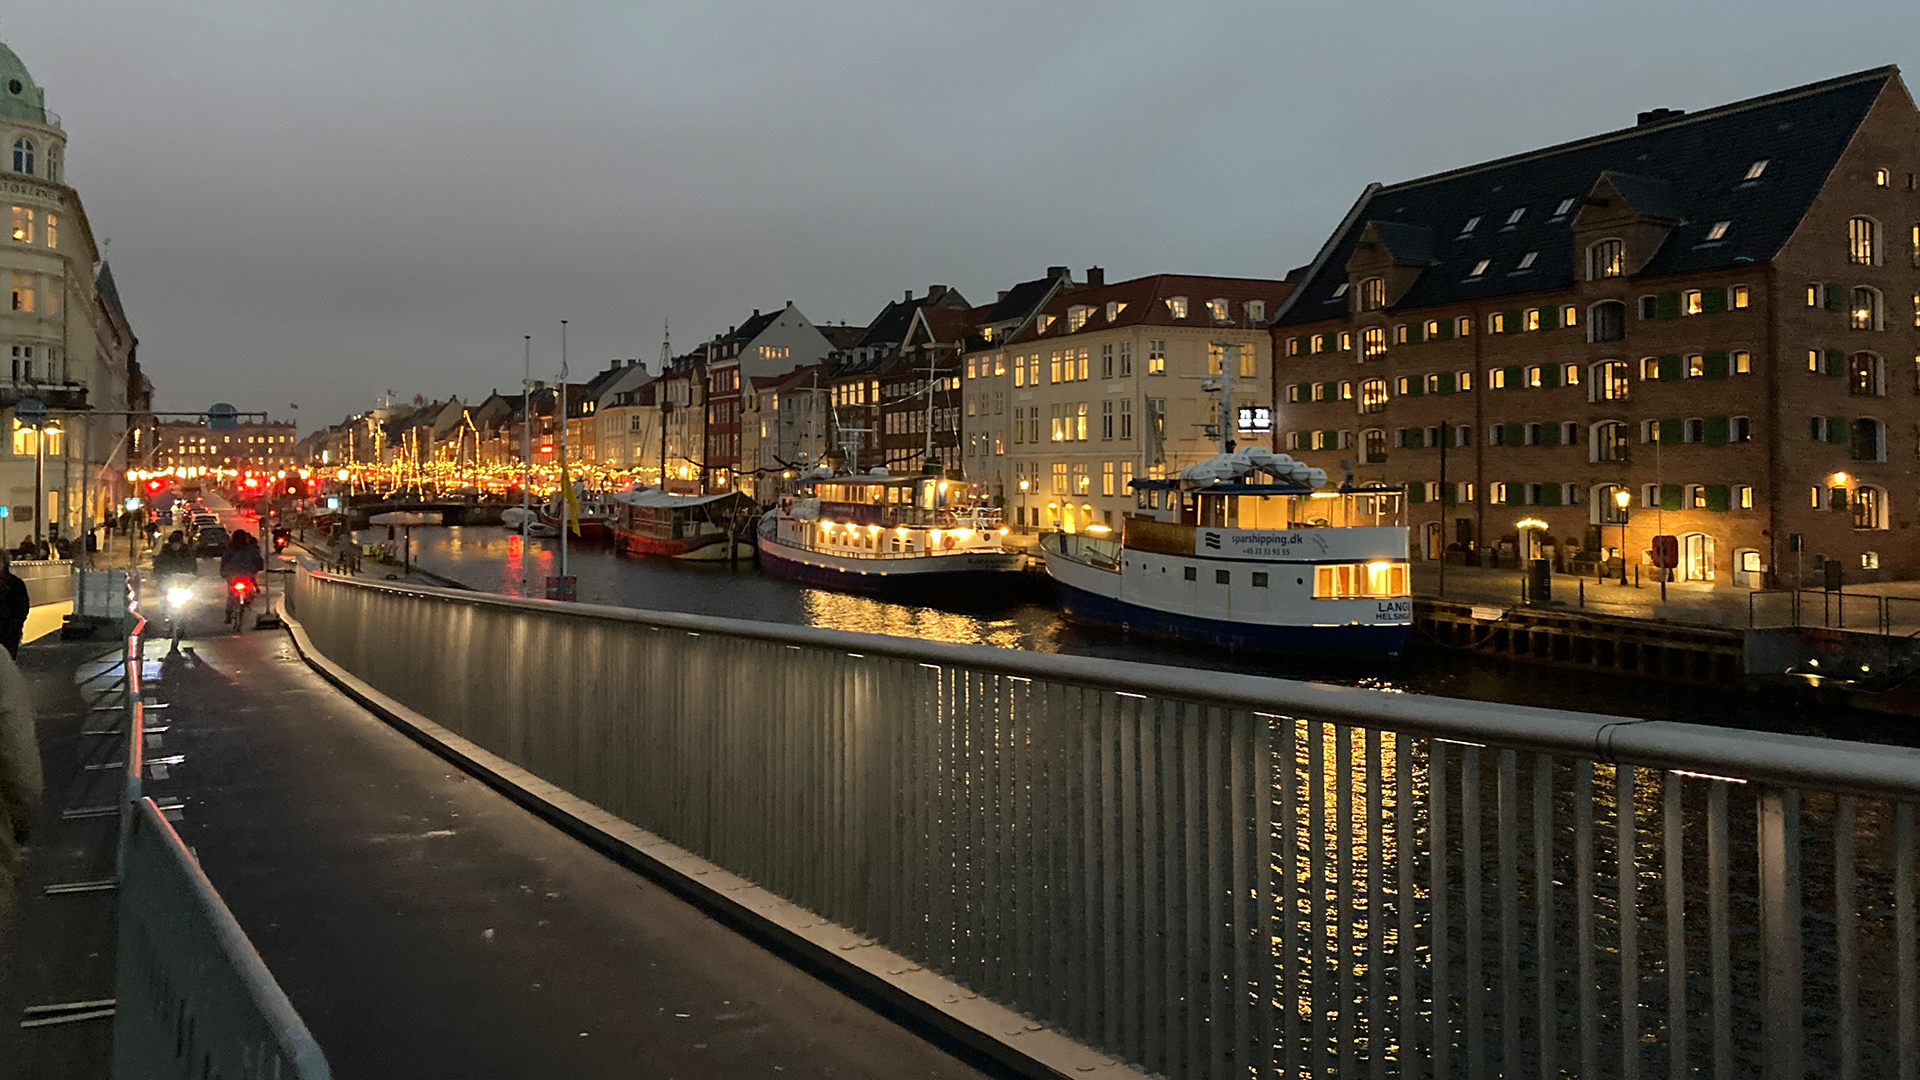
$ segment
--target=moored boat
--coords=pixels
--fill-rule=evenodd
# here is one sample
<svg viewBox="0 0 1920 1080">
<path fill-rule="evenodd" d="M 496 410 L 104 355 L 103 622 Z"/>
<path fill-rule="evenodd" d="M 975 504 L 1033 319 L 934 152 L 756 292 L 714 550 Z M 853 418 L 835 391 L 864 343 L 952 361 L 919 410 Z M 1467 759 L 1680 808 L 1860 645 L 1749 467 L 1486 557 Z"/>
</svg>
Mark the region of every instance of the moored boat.
<svg viewBox="0 0 1920 1080">
<path fill-rule="evenodd" d="M 601 494 L 577 490 L 578 512 L 578 535 L 582 540 L 607 541 L 613 537 L 612 523 L 613 515 L 612 500 Z M 557 530 L 566 527 L 567 511 L 560 493 L 556 492 L 552 498 L 535 508 L 537 521 Z"/>
<path fill-rule="evenodd" d="M 720 561 L 752 559 L 754 549 L 741 539 L 758 508 L 750 497 L 737 493 L 698 496 L 674 494 L 651 488 L 637 488 L 615 494 L 611 500 L 611 529 L 617 551 L 631 555 L 648 555 L 700 561 Z"/>
<path fill-rule="evenodd" d="M 1014 584 L 1026 556 L 1003 546 L 1006 531 L 998 509 L 965 503 L 960 496 L 965 486 L 934 474 L 894 477 L 879 469 L 873 474 L 814 477 L 808 483 L 811 493 L 784 499 L 762 519 L 757 544 L 763 573 L 840 591 L 890 596 L 907 602 L 962 599 L 993 599 Z"/>
<path fill-rule="evenodd" d="M 1185 468 L 1178 479 L 1133 481 L 1137 509 L 1123 519 L 1121 536 L 1097 526 L 1082 533 L 1056 532 L 1043 537 L 1041 546 L 1059 605 L 1070 619 L 1128 631 L 1230 647 L 1316 654 L 1398 654 L 1406 644 L 1412 625 L 1407 529 L 1400 523 L 1401 489 L 1327 485 L 1325 472 L 1256 446 Z"/>
</svg>

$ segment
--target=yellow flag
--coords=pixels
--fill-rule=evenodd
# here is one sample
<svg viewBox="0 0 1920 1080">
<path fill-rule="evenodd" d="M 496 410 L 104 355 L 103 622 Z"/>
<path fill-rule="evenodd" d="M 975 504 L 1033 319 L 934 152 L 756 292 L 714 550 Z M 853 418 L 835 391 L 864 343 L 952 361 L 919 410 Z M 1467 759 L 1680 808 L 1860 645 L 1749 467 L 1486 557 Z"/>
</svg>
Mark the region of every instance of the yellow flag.
<svg viewBox="0 0 1920 1080">
<path fill-rule="evenodd" d="M 566 458 L 561 459 L 561 485 L 565 500 L 567 525 L 569 531 L 577 536 L 581 535 L 579 523 L 579 506 L 577 496 L 571 481 Z"/>
</svg>

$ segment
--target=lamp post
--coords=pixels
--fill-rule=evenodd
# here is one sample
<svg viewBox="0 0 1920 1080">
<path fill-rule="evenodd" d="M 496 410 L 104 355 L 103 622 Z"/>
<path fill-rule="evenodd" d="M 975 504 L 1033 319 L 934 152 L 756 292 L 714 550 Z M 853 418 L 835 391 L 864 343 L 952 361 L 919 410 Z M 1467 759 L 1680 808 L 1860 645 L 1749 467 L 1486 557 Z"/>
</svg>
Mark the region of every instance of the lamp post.
<svg viewBox="0 0 1920 1080">
<path fill-rule="evenodd" d="M 1530 585 L 1533 572 L 1532 541 L 1530 530 L 1547 530 L 1549 524 L 1539 518 L 1525 518 L 1514 523 L 1518 532 L 1520 564 L 1522 573 L 1521 584 L 1522 603 L 1530 603 L 1546 597 L 1532 597 Z"/>
<path fill-rule="evenodd" d="M 1622 561 L 1622 569 L 1619 585 L 1623 587 L 1627 584 L 1627 573 L 1626 566 L 1628 509 L 1630 501 L 1630 493 L 1624 488 L 1619 488 L 1612 495 L 1617 508 L 1618 520 L 1621 530 L 1620 556 Z"/>
<path fill-rule="evenodd" d="M 1026 496 L 1030 488 L 1030 480 L 1023 478 L 1018 481 L 1020 497 L 1022 532 L 1026 531 L 1027 527 Z"/>
</svg>

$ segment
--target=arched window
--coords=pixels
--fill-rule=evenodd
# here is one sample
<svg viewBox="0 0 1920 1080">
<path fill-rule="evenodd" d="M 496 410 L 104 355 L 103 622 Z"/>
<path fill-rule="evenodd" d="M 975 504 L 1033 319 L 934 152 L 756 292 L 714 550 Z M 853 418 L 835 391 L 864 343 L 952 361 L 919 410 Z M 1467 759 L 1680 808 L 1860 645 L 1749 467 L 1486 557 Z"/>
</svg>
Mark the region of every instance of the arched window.
<svg viewBox="0 0 1920 1080">
<path fill-rule="evenodd" d="M 1882 328 L 1882 312 L 1881 297 L 1878 290 L 1867 286 L 1857 286 L 1852 288 L 1850 296 L 1849 325 L 1854 330 L 1878 330 Z"/>
<path fill-rule="evenodd" d="M 35 147 L 31 141 L 23 137 L 16 140 L 13 145 L 13 172 L 31 175 L 34 171 L 34 159 Z"/>
<path fill-rule="evenodd" d="M 1852 354 L 1849 360 L 1848 376 L 1850 393 L 1859 396 L 1883 396 L 1885 392 L 1883 366 L 1879 357 L 1872 353 L 1861 352 Z"/>
<path fill-rule="evenodd" d="M 1592 425 L 1590 429 L 1590 461 L 1595 462 L 1606 462 L 1623 463 L 1629 460 L 1631 431 L 1627 423 L 1619 421 L 1604 421 Z"/>
<path fill-rule="evenodd" d="M 1591 306 L 1589 313 L 1588 336 L 1590 342 L 1602 342 L 1624 340 L 1627 308 L 1620 301 L 1604 301 Z"/>
<path fill-rule="evenodd" d="M 1369 464 L 1384 463 L 1387 459 L 1387 432 L 1383 429 L 1366 429 L 1362 434 L 1364 461 Z"/>
<path fill-rule="evenodd" d="M 1604 239 L 1591 244 L 1588 250 L 1588 280 L 1595 280 L 1624 276 L 1624 245 L 1620 239 Z"/>
<path fill-rule="evenodd" d="M 1384 411 L 1387 403 L 1388 393 L 1386 380 L 1381 379 L 1363 381 L 1360 388 L 1360 412 L 1365 413 L 1376 413 Z"/>
<path fill-rule="evenodd" d="M 1852 493 L 1851 507 L 1854 529 L 1887 529 L 1886 496 L 1884 489 L 1863 484 Z"/>
<path fill-rule="evenodd" d="M 1628 399 L 1630 390 L 1630 369 L 1627 362 L 1616 360 L 1598 362 L 1592 365 L 1589 387 L 1590 401 L 1619 401 Z"/>
<path fill-rule="evenodd" d="M 1376 311 L 1385 308 L 1386 283 L 1383 278 L 1374 277 L 1362 280 L 1359 284 L 1359 311 Z"/>
<path fill-rule="evenodd" d="M 1885 461 L 1885 425 L 1875 418 L 1858 418 L 1853 421 L 1850 433 L 1850 448 L 1853 459 L 1861 461 Z"/>
<path fill-rule="evenodd" d="M 1601 484 L 1593 488 L 1591 502 L 1591 520 L 1596 524 L 1625 524 L 1628 520 L 1628 507 L 1631 502 L 1631 494 L 1625 486 L 1614 484 Z"/>
<path fill-rule="evenodd" d="M 1645 380 L 1659 380 L 1659 360 L 1657 356 L 1643 357 L 1640 363 L 1640 379 Z"/>
<path fill-rule="evenodd" d="M 1880 260 L 1880 248 L 1877 223 L 1870 218 L 1860 216 L 1851 218 L 1848 223 L 1849 243 L 1849 258 L 1852 263 L 1864 265 L 1876 265 Z"/>
<path fill-rule="evenodd" d="M 55 183 L 61 182 L 61 174 L 62 162 L 60 157 L 57 153 L 50 150 L 47 155 L 45 166 L 46 179 Z"/>
</svg>

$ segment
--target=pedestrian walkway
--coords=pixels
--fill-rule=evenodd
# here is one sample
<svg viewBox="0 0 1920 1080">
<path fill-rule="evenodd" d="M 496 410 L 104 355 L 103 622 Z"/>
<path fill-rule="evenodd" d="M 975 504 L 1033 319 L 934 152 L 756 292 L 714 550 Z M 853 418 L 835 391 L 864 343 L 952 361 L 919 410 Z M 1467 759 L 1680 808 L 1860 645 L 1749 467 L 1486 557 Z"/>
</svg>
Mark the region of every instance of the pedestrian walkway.
<svg viewBox="0 0 1920 1080">
<path fill-rule="evenodd" d="M 148 793 L 185 801 L 181 831 L 328 1056 L 336 1077 L 721 1077 L 819 1076 L 960 1078 L 981 1073 L 728 929 L 658 886 L 584 847 L 355 706 L 301 663 L 281 633 L 251 633 L 198 639 L 160 664 L 157 697 L 168 705 L 165 756 L 178 759 Z"/>
</svg>

